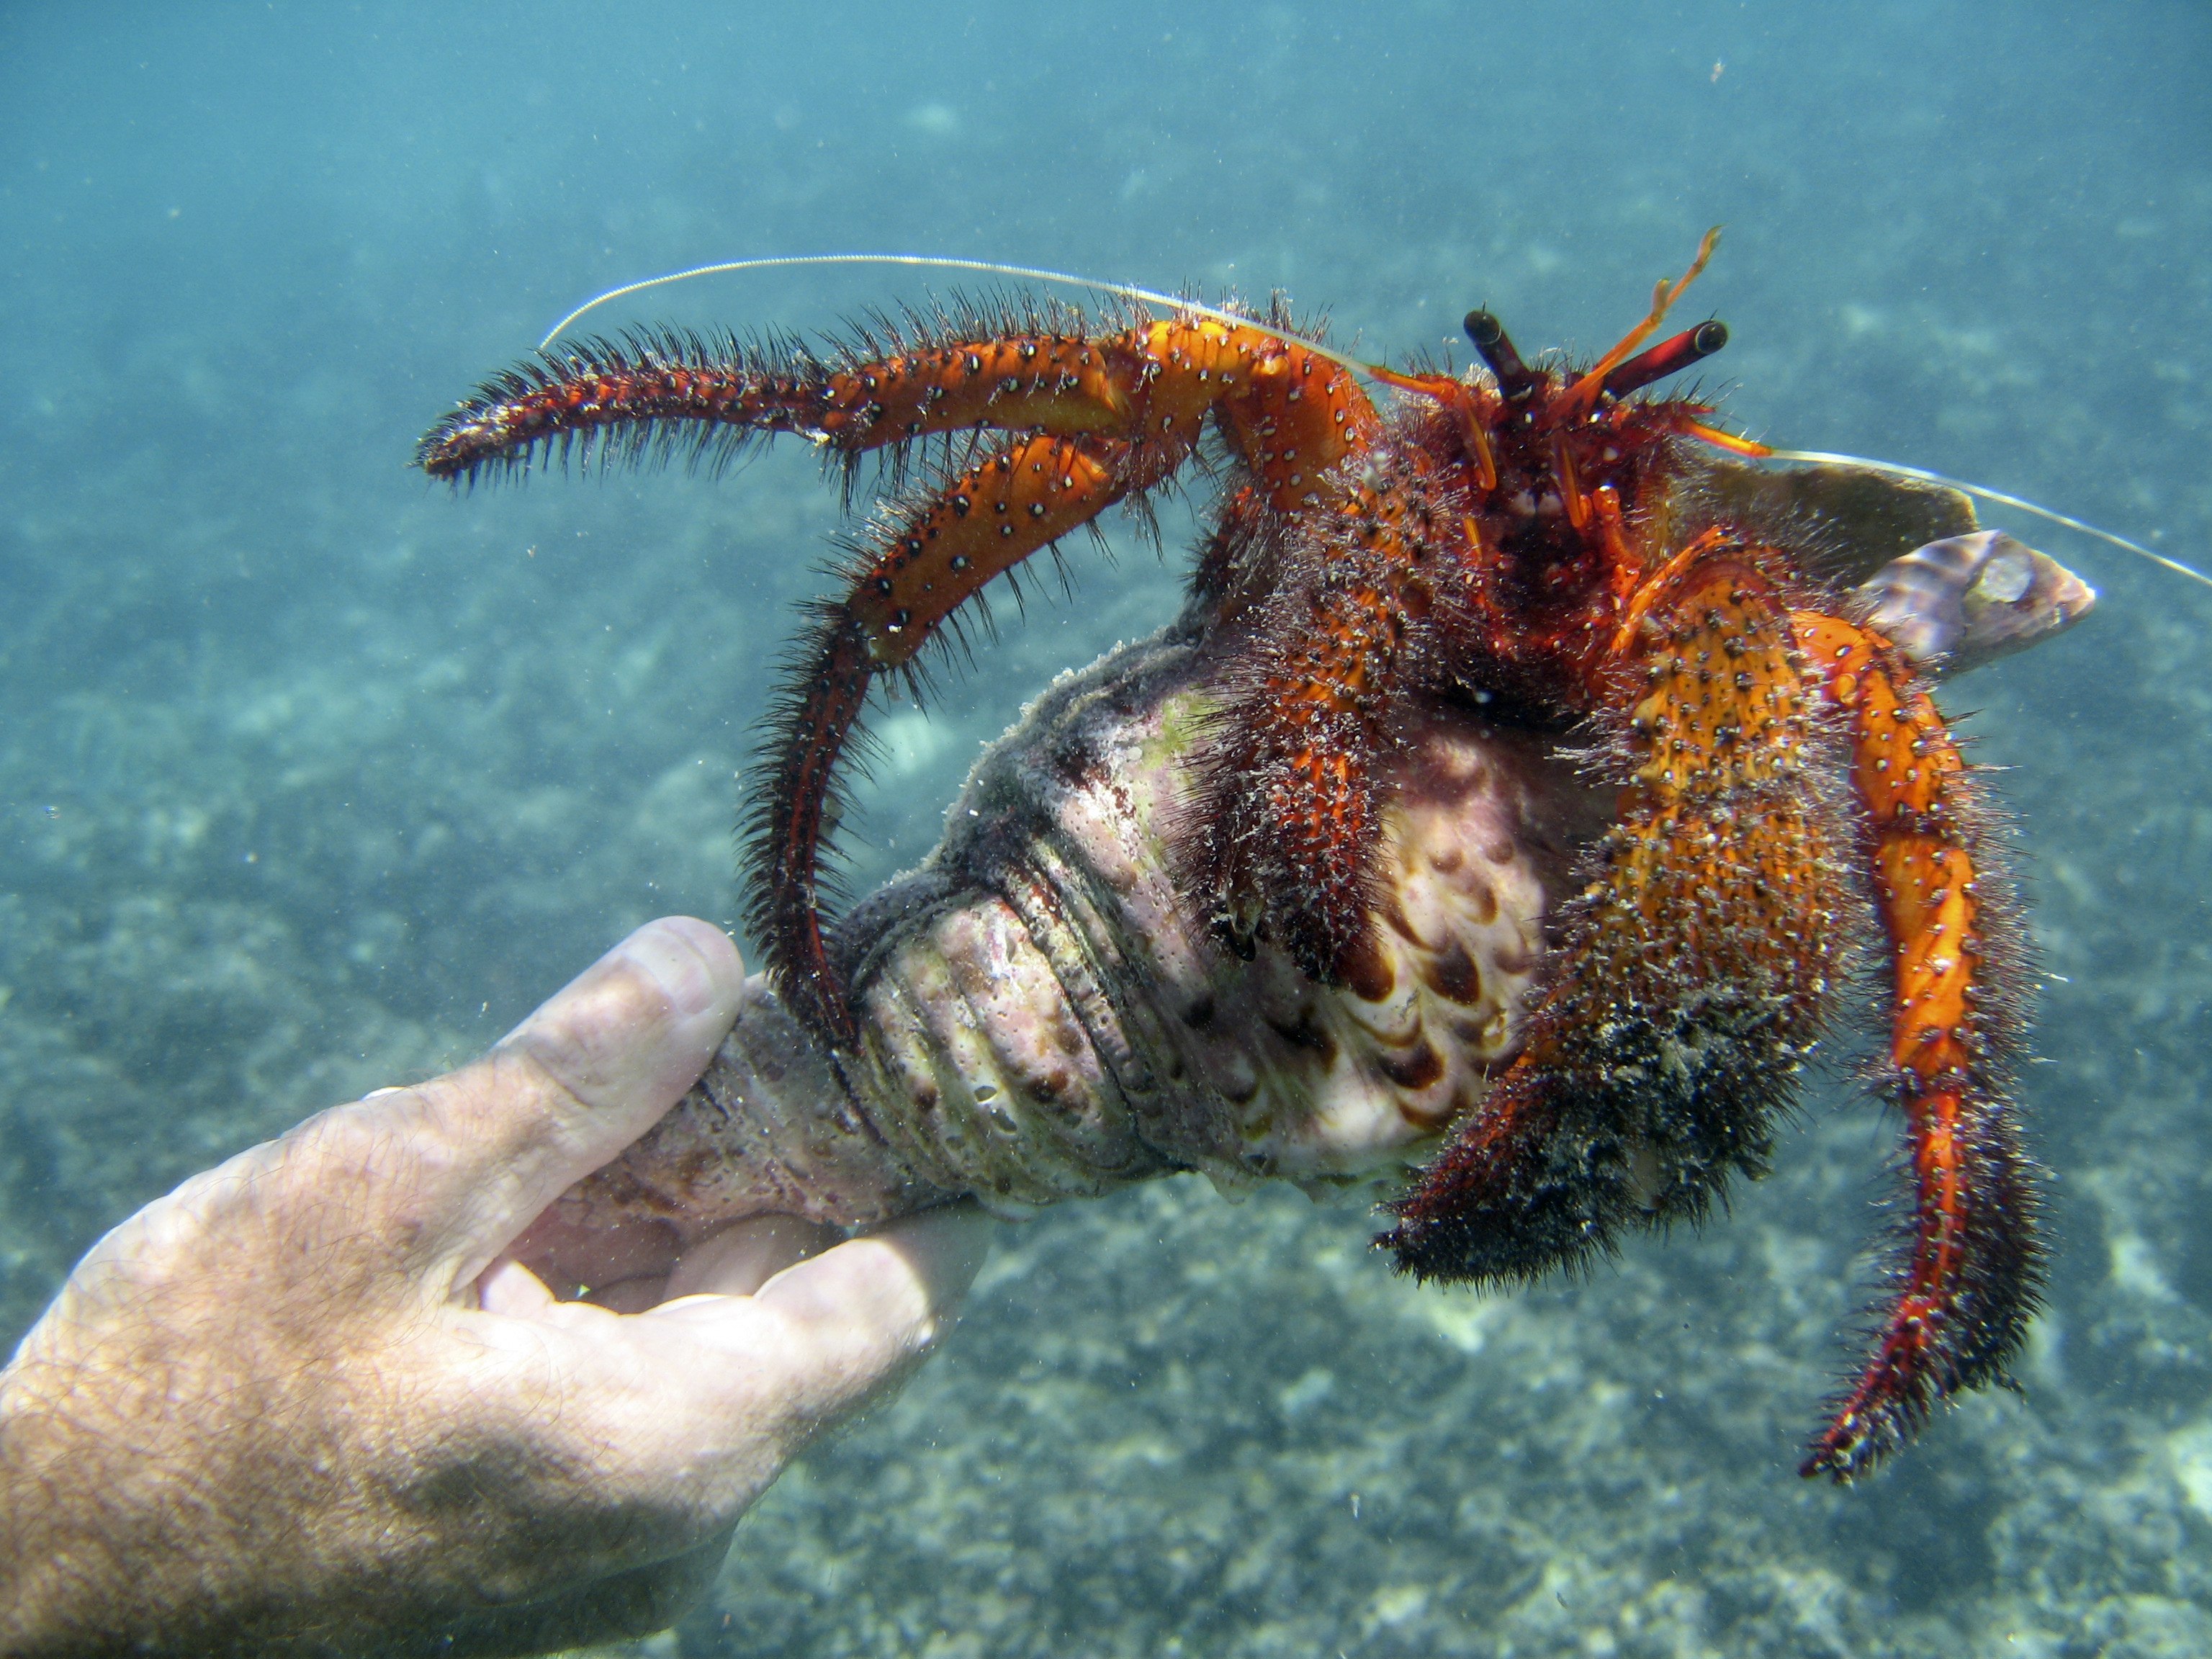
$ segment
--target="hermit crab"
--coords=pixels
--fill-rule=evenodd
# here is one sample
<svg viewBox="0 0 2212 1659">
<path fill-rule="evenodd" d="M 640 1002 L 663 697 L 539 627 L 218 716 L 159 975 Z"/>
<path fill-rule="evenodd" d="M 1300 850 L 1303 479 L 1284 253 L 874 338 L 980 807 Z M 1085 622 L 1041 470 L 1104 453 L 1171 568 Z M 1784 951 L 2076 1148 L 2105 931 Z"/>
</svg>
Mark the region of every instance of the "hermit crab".
<svg viewBox="0 0 2212 1659">
<path fill-rule="evenodd" d="M 1702 1218 L 1734 1174 L 1757 1176 L 1826 1024 L 1871 975 L 1887 1009 L 1877 1082 L 1904 1111 L 1912 1202 L 1871 1354 L 1808 1450 L 1804 1472 L 1850 1480 L 1915 1431 L 1940 1401 L 2001 1376 L 2036 1304 L 2035 1182 L 2008 1100 L 2028 975 L 1997 828 L 1926 683 L 1929 671 L 2039 638 L 2085 611 L 2090 594 L 2047 558 L 1976 526 L 1964 497 L 1848 468 L 1773 472 L 1700 401 L 1650 391 L 1726 343 L 1716 320 L 1646 345 L 1713 251 L 1712 235 L 1626 338 L 1588 367 L 1525 358 L 1488 312 L 1466 319 L 1481 367 L 1462 374 L 1356 365 L 1289 319 L 1188 304 L 1095 322 L 1054 305 L 979 307 L 861 330 L 834 349 L 647 332 L 560 347 L 494 379 L 430 429 L 416 458 L 432 477 L 465 482 L 558 459 L 721 456 L 762 434 L 797 433 L 847 466 L 887 457 L 885 497 L 850 547 L 842 592 L 808 615 L 750 794 L 750 909 L 769 976 L 702 1087 L 648 1140 L 574 1196 L 687 1232 L 769 1208 L 859 1224 L 967 1193 L 1017 1209 L 1177 1169 L 1337 1183 L 1428 1158 L 1389 1206 L 1398 1265 L 1424 1278 L 1506 1284 L 1589 1261 L 1628 1228 Z M 844 760 L 879 680 L 908 684 L 995 577 L 1196 465 L 1220 478 L 1219 501 L 1175 626 L 1054 687 L 978 768 L 946 840 L 920 872 L 830 922 L 821 866 Z"/>
</svg>

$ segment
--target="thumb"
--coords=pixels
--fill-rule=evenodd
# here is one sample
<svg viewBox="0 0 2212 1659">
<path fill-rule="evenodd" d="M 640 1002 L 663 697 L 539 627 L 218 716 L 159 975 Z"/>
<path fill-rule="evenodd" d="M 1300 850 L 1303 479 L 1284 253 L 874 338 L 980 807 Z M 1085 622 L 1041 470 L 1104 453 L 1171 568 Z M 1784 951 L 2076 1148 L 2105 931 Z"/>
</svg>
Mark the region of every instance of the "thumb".
<svg viewBox="0 0 2212 1659">
<path fill-rule="evenodd" d="M 696 1079 L 735 1020 L 744 969 L 733 945 L 719 929 L 697 920 L 675 917 L 643 926 L 532 1014 L 478 1062 L 410 1090 L 385 1091 L 333 1115 L 333 1129 L 355 1128 L 406 1147 L 408 1179 L 395 1183 L 388 1199 L 420 1237 L 422 1255 L 454 1267 L 453 1283 L 470 1281 L 565 1188 L 611 1160 L 662 1116 Z"/>
<path fill-rule="evenodd" d="M 994 1224 L 978 1207 L 966 1202 L 928 1212 L 838 1245 L 782 1270 L 749 1297 L 714 1285 L 640 1316 L 643 1321 L 683 1320 L 704 1340 L 743 1352 L 744 1364 L 705 1373 L 724 1398 L 714 1410 L 759 1424 L 764 1406 L 779 1437 L 793 1447 L 818 1427 L 857 1408 L 927 1355 L 952 1328 L 962 1299 L 988 1252 Z"/>
</svg>

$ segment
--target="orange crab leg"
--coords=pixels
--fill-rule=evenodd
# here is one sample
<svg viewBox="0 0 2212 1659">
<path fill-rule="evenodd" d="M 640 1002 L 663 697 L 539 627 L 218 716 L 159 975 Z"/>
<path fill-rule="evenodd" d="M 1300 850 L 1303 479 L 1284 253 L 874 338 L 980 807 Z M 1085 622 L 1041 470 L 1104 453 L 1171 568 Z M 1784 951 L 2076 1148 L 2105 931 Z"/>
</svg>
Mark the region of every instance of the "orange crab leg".
<svg viewBox="0 0 2212 1659">
<path fill-rule="evenodd" d="M 1804 755 L 1819 699 L 1791 641 L 1787 610 L 1750 552 L 1722 546 L 1717 535 L 1698 538 L 1637 590 L 1598 677 L 1633 769 L 1589 885 L 1569 908 L 1556 964 L 1530 1017 L 1522 1052 L 1395 1208 L 1398 1264 L 1424 1278 L 1514 1283 L 1610 1248 L 1621 1226 L 1698 1218 L 1732 1175 L 1764 1170 L 1771 1109 L 1786 1103 L 1836 964 L 1841 836 L 1805 775 Z"/>
<path fill-rule="evenodd" d="M 1378 1000 L 1389 991 L 1370 939 L 1377 903 L 1370 873 L 1383 805 L 1372 763 L 1395 709 L 1416 678 L 1405 664 L 1428 651 L 1437 599 L 1425 565 L 1449 532 L 1408 478 L 1377 472 L 1346 495 L 1325 523 L 1330 587 L 1326 606 L 1301 593 L 1266 601 L 1255 630 L 1265 642 L 1212 719 L 1214 736 L 1198 767 L 1192 823 L 1203 829 L 1180 853 L 1185 885 L 1209 908 L 1236 947 L 1248 952 L 1261 913 L 1289 955 L 1317 980 L 1349 981 Z"/>
<path fill-rule="evenodd" d="M 783 988 L 800 1013 L 836 1040 L 850 1036 L 851 1019 L 824 947 L 820 915 L 820 847 L 836 816 L 837 773 L 878 673 L 912 667 L 920 651 L 985 585 L 1121 500 L 1164 481 L 1192 453 L 1208 414 L 1215 415 L 1250 470 L 1258 501 L 1276 511 L 1298 513 L 1319 504 L 1328 470 L 1380 432 L 1379 416 L 1348 373 L 1296 340 L 1209 318 L 1172 317 L 1104 335 L 1007 327 L 828 362 L 796 347 L 758 351 L 662 333 L 589 343 L 507 372 L 437 424 L 418 448 L 417 461 L 430 475 L 459 481 L 599 444 L 634 453 L 787 431 L 804 434 L 848 458 L 966 430 L 994 429 L 1018 434 L 884 524 L 854 569 L 846 598 L 817 608 L 771 723 L 766 783 L 746 819 L 753 878 L 750 918 Z"/>
<path fill-rule="evenodd" d="M 981 428 L 1110 435 L 1133 441 L 1188 446 L 1207 412 L 1218 409 L 1262 483 L 1287 507 L 1350 449 L 1370 439 L 1378 424 L 1371 406 L 1348 374 L 1328 360 L 1261 330 L 1177 317 L 1093 340 L 1079 337 L 953 341 L 925 351 L 846 368 L 823 382 L 818 428 L 840 448 L 863 450 L 932 434 Z"/>
<path fill-rule="evenodd" d="M 1886 640 L 1831 617 L 1800 612 L 1792 625 L 1834 702 L 1852 720 L 1855 787 L 1872 821 L 1875 890 L 1894 958 L 1890 1061 L 1908 1121 L 1916 1202 L 1907 1260 L 1872 1358 L 1810 1449 L 1802 1471 L 1849 1480 L 1915 1429 L 1937 1401 L 1996 1376 L 2018 1346 L 2038 1297 L 2039 1261 L 2033 1238 L 2033 1176 L 2005 1108 L 2002 1071 L 2019 1037 L 2014 1017 L 1992 991 L 1991 957 L 2006 950 L 2007 920 L 1987 890 L 1990 876 L 1977 855 L 1978 812 L 1968 771 L 1942 717 Z"/>
<path fill-rule="evenodd" d="M 1161 482 L 1190 453 L 1207 411 L 1218 406 L 1271 502 L 1314 499 L 1324 470 L 1370 435 L 1379 422 L 1350 378 L 1324 359 L 1253 331 L 1170 320 L 1106 343 L 1091 354 L 1115 364 L 1140 350 L 1146 370 L 1119 369 L 1075 411 L 1085 417 L 1116 396 L 1123 436 L 1046 432 L 1013 439 L 961 472 L 883 531 L 842 605 L 825 608 L 794 666 L 793 684 L 770 729 L 770 781 L 749 822 L 753 899 L 750 918 L 772 970 L 802 1017 L 840 1042 L 852 1039 L 851 1013 L 823 941 L 818 868 L 838 763 L 863 713 L 872 675 L 908 665 L 956 611 L 991 581 L 1130 494 Z M 972 423 L 963 393 L 974 380 L 964 346 L 935 353 L 935 368 L 959 374 L 942 396 L 885 404 L 914 433 Z M 1038 411 L 1016 386 L 988 404 L 994 419 Z M 881 393 L 891 377 L 866 372 Z"/>
<path fill-rule="evenodd" d="M 1134 486 L 1158 480 L 1127 475 L 1132 447 L 1118 441 L 1038 435 L 1017 440 L 968 469 L 883 538 L 882 550 L 872 564 L 859 574 L 845 605 L 866 641 L 870 660 L 881 669 L 910 662 L 945 619 L 982 586 L 1043 547 L 1091 520 Z"/>
<path fill-rule="evenodd" d="M 955 608 L 987 581 L 1095 516 L 1147 477 L 1129 470 L 1130 446 L 1094 438 L 1018 438 L 963 472 L 945 490 L 885 530 L 877 557 L 861 569 L 843 602 L 822 602 L 793 660 L 787 695 L 773 714 L 764 749 L 769 775 L 746 820 L 746 843 L 753 876 L 749 921 L 783 991 L 800 1016 L 841 1042 L 854 1033 L 842 982 L 827 960 L 818 897 L 820 853 L 836 795 L 836 774 L 878 673 L 908 665 Z"/>
<path fill-rule="evenodd" d="M 1350 378 L 1322 358 L 1253 331 L 1170 322 L 1153 325 L 1141 343 L 1150 369 L 1122 377 L 1139 388 L 1127 409 L 1127 439 L 1044 434 L 1017 439 L 963 471 L 886 530 L 842 605 L 826 611 L 794 675 L 799 693 L 787 699 L 771 738 L 772 780 L 750 825 L 754 873 L 751 920 L 772 969 L 802 1016 L 839 1042 L 853 1038 L 851 1015 L 822 939 L 817 869 L 836 765 L 864 709 L 866 677 L 910 664 L 942 624 L 990 580 L 1095 517 L 1117 500 L 1162 481 L 1190 453 L 1206 412 L 1217 407 L 1252 468 L 1260 493 L 1275 507 L 1316 500 L 1324 471 L 1373 434 L 1380 422 Z"/>
<path fill-rule="evenodd" d="M 799 349 L 759 349 L 650 332 L 548 354 L 495 377 L 436 424 L 417 448 L 416 463 L 434 477 L 464 481 L 577 447 L 623 442 L 711 442 L 715 434 L 799 432 L 849 456 L 963 429 L 1033 430 L 1155 441 L 1191 435 L 1208 410 L 1223 407 L 1241 447 L 1271 491 L 1290 490 L 1284 505 L 1376 428 L 1371 404 L 1339 365 L 1264 331 L 1177 317 L 1099 337 L 1038 331 L 937 340 L 875 358 L 826 362 Z"/>
<path fill-rule="evenodd" d="M 656 334 L 586 344 L 508 370 L 439 422 L 418 448 L 416 461 L 434 477 L 462 479 L 489 468 L 520 466 L 550 449 L 655 431 L 665 435 L 684 428 L 805 433 L 846 453 L 857 453 L 933 434 L 978 427 L 1048 428 L 1066 434 L 1116 430 L 1128 425 L 1136 384 L 1127 350 L 1077 335 L 1035 334 L 952 341 L 872 360 L 830 366 L 799 350 L 763 351 Z"/>
</svg>

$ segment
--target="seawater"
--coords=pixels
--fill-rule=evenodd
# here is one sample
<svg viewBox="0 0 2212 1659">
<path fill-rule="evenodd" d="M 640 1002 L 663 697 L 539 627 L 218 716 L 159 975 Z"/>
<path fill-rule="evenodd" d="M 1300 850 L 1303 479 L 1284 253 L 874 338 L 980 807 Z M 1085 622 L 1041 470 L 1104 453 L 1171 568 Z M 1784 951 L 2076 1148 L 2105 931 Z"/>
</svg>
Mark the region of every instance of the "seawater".
<svg viewBox="0 0 2212 1659">
<path fill-rule="evenodd" d="M 1524 346 L 1602 350 L 1716 222 L 1728 232 L 1691 304 L 1728 319 L 1727 416 L 1781 443 L 1905 460 L 2027 495 L 2203 560 L 2212 540 L 2212 20 L 2200 5 L 1567 3 L 1544 5 L 953 7 L 12 5 L 0 30 L 0 1328 L 13 1339 L 97 1232 L 185 1175 L 330 1102 L 467 1057 L 635 921 L 671 910 L 733 917 L 728 829 L 773 660 L 840 519 L 811 455 L 774 450 L 727 475 L 555 476 L 458 500 L 404 465 L 423 426 L 579 300 L 617 283 L 720 258 L 872 249 L 984 258 L 1297 303 L 1366 355 L 1443 353 L 1471 305 L 1497 310 Z M 745 1522 L 714 1598 L 653 1650 L 688 1654 L 2178 1655 L 2212 1652 L 2212 595 L 2025 519 L 1990 514 L 2093 576 L 2105 602 L 2076 634 L 1952 688 L 2019 828 L 2045 979 L 2021 1104 L 2051 1176 L 2052 1285 L 2015 1395 L 1975 1395 L 1874 1480 L 1840 1492 L 1790 1473 L 1869 1290 L 1867 1250 L 1894 1194 L 1895 1120 L 1829 1078 L 1785 1134 L 1776 1171 L 1700 1234 L 1632 1241 L 1615 1267 L 1510 1297 L 1415 1292 L 1368 1253 L 1363 1215 L 1271 1193 L 1236 1206 L 1182 1181 L 1007 1228 L 957 1337 L 897 1401 L 807 1457 Z M 1163 554 L 1118 527 L 1110 562 L 1074 546 L 1074 602 L 1040 591 L 925 715 L 894 711 L 855 848 L 863 886 L 919 856 L 969 757 L 1052 673 L 1171 615 L 1190 530 L 1170 509 Z M 719 279 L 647 295 L 607 319 L 811 330 L 964 286 L 908 272 L 802 270 Z"/>
</svg>

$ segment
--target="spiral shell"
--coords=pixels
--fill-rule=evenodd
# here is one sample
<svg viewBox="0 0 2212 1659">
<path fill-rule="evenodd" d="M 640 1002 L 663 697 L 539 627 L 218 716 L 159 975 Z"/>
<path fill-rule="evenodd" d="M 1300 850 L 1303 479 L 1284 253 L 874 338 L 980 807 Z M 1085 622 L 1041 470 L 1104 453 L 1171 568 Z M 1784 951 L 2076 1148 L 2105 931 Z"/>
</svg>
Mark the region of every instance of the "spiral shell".
<svg viewBox="0 0 2212 1659">
<path fill-rule="evenodd" d="M 2024 648 L 2081 618 L 2094 604 L 2094 591 L 2054 560 L 1999 531 L 1982 531 L 1931 542 L 1887 564 L 1857 592 L 1869 606 L 1864 620 L 1921 664 L 1954 673 Z"/>
<path fill-rule="evenodd" d="M 1052 687 L 976 767 L 928 864 L 864 902 L 840 932 L 863 1037 L 857 1051 L 824 1057 L 758 980 L 732 1036 L 697 1089 L 623 1163 L 597 1179 L 604 1194 L 688 1227 L 769 1210 L 860 1225 L 965 1194 L 1012 1213 L 1179 1170 L 1201 1170 L 1226 1188 L 1276 1177 L 1313 1187 L 1342 1186 L 1399 1170 L 1480 1097 L 1487 1073 L 1510 1056 L 1542 947 L 1542 925 L 1578 844 L 1602 823 L 1603 800 L 1534 742 L 1439 710 L 1409 746 L 1387 824 L 1383 942 L 1352 985 L 1319 987 L 1266 944 L 1242 961 L 1209 939 L 1176 896 L 1163 832 L 1182 805 L 1182 763 L 1201 726 L 1200 644 L 1186 632 L 1125 647 Z"/>
</svg>

